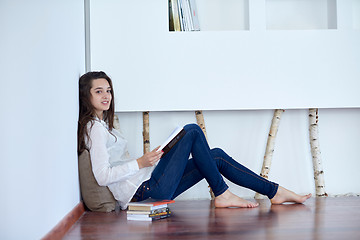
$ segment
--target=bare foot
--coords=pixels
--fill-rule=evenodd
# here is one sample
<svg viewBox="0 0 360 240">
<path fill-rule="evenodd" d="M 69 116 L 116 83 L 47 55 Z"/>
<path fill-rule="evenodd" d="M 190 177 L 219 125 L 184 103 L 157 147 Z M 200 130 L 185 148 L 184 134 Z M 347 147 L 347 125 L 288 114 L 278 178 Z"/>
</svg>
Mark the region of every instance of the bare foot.
<svg viewBox="0 0 360 240">
<path fill-rule="evenodd" d="M 227 189 L 224 193 L 216 197 L 214 203 L 215 207 L 237 207 L 250 208 L 254 208 L 258 206 L 259 205 L 258 203 L 254 203 L 241 198 L 236 195 L 232 193 L 228 190 Z"/>
<path fill-rule="evenodd" d="M 311 197 L 311 194 L 303 195 L 299 195 L 291 191 L 280 186 L 279 185 L 276 195 L 271 199 L 270 200 L 272 204 L 281 204 L 286 202 L 299 203 L 304 203 L 307 199 Z"/>
</svg>

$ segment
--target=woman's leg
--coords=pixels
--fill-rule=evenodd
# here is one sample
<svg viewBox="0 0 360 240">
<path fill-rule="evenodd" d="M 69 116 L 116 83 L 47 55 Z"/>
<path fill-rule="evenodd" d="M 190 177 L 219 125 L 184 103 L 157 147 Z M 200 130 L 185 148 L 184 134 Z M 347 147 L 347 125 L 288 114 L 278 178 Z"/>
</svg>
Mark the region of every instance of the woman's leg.
<svg viewBox="0 0 360 240">
<path fill-rule="evenodd" d="M 280 186 L 279 186 L 278 190 L 275 196 L 271 199 L 270 200 L 272 204 L 281 204 L 285 202 L 299 203 L 303 203 L 304 202 L 312 196 L 312 194 L 302 195 L 297 194 L 287 189 Z"/>
<path fill-rule="evenodd" d="M 302 203 L 312 196 L 311 194 L 303 195 L 299 195 L 291 191 L 280 186 L 276 183 L 267 180 L 263 178 L 234 160 L 229 156 L 221 149 L 212 149 L 213 158 L 215 160 L 219 170 L 225 177 L 237 185 L 245 187 L 262 194 L 267 196 L 271 200 L 272 204 L 280 204 L 285 202 Z"/>
<path fill-rule="evenodd" d="M 252 190 L 262 194 L 268 196 L 270 199 L 274 197 L 278 189 L 278 184 L 270 181 L 260 176 L 238 162 L 232 158 L 221 149 L 217 148 L 211 150 L 213 157 L 214 161 L 215 161 L 220 173 L 226 178 L 232 182 L 238 185 Z"/>
<path fill-rule="evenodd" d="M 186 134 L 173 148 L 169 153 L 162 158 L 152 174 L 151 179 L 143 184 L 148 191 L 143 194 L 143 198 L 149 197 L 163 199 L 172 199 L 184 175 L 187 175 L 193 177 L 188 183 L 190 187 L 200 180 L 193 175 L 188 173 L 193 171 L 195 167 L 199 171 L 200 175 L 206 179 L 214 191 L 215 196 L 219 195 L 225 192 L 228 188 L 217 168 L 215 163 L 212 159 L 209 147 L 202 131 L 196 124 L 189 124 L 184 127 Z M 196 157 L 197 161 L 196 165 L 188 165 L 190 152 L 194 158 Z"/>
<path fill-rule="evenodd" d="M 242 207 L 255 207 L 259 204 L 247 201 L 235 195 L 230 192 L 220 173 L 214 157 L 209 148 L 202 130 L 195 124 L 184 126 L 186 134 L 180 142 L 163 158 L 155 169 L 150 180 L 146 182 L 141 186 L 144 190 L 139 190 L 143 192 L 136 195 L 144 198 L 149 197 L 163 199 L 173 199 L 179 194 L 192 186 L 203 178 L 205 178 L 211 187 L 216 197 L 215 205 L 223 207 L 233 206 Z M 191 152 L 193 159 L 189 161 L 188 157 Z"/>
<path fill-rule="evenodd" d="M 263 178 L 258 175 L 234 160 L 229 156 L 222 150 L 218 148 L 215 148 L 210 150 L 213 162 L 215 162 L 217 168 L 220 173 L 226 178 L 236 184 L 240 186 L 248 188 L 252 190 L 260 193 L 269 197 L 270 199 L 274 197 L 276 193 L 278 188 L 278 184 L 269 181 Z M 204 178 L 201 174 L 196 164 L 196 159 L 192 157 L 188 162 L 186 169 L 177 189 L 174 195 L 174 198 Z M 194 184 L 193 180 L 197 180 Z"/>
</svg>

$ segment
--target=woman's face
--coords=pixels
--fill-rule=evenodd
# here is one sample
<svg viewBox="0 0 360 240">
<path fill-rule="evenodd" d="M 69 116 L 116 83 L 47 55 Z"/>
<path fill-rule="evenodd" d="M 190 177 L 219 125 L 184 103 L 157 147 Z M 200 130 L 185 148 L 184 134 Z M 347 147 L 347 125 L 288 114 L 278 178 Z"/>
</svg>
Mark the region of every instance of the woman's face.
<svg viewBox="0 0 360 240">
<path fill-rule="evenodd" d="M 110 108 L 110 104 L 112 99 L 111 90 L 111 88 L 107 80 L 103 78 L 98 78 L 100 79 L 94 79 L 92 82 L 92 86 L 90 90 L 91 97 L 90 101 L 93 106 L 98 117 L 101 119 L 103 118 L 103 112 L 108 110 Z"/>
</svg>

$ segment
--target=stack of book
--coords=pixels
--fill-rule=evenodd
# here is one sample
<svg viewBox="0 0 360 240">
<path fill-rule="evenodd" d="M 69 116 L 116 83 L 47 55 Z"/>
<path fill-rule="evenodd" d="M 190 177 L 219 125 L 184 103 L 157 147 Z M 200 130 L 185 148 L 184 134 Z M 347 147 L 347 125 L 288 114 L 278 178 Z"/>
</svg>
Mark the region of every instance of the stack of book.
<svg viewBox="0 0 360 240">
<path fill-rule="evenodd" d="M 128 204 L 127 216 L 127 220 L 142 221 L 152 221 L 170 217 L 171 213 L 170 208 L 169 210 L 168 205 L 175 202 L 174 200 L 158 200 L 149 198 L 143 201 L 137 202 L 132 202 Z"/>
<path fill-rule="evenodd" d="M 195 1 L 196 0 L 169 0 L 169 30 L 172 31 L 200 31 L 200 27 L 197 12 Z"/>
</svg>

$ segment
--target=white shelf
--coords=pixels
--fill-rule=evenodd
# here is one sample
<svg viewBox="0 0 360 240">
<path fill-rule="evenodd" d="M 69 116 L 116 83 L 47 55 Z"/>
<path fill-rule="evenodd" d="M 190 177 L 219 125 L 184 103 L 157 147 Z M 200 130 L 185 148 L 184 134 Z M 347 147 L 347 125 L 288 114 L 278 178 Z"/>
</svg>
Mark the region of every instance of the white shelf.
<svg viewBox="0 0 360 240">
<path fill-rule="evenodd" d="M 337 9 L 338 3 L 344 4 L 343 0 L 251 0 L 196 0 L 196 5 L 201 31 L 232 31 L 253 30 L 253 27 L 258 28 L 265 28 L 268 30 L 303 30 L 326 29 L 337 29 Z M 354 1 L 353 6 L 354 27 L 357 28 L 360 24 L 358 19 L 360 14 L 359 7 L 360 0 L 349 0 Z"/>
<path fill-rule="evenodd" d="M 358 92 L 360 85 L 360 31 L 354 30 L 353 26 L 354 22 L 353 5 L 349 0 L 337 0 L 336 5 L 336 29 L 323 28 L 299 30 L 298 29 L 275 31 L 266 29 L 266 0 L 251 0 L 248 7 L 249 23 L 249 31 L 218 31 L 168 32 L 168 3 L 162 0 L 140 0 L 133 2 L 122 0 L 107 2 L 99 0 L 91 0 L 91 70 L 104 70 L 112 76 L 117 101 L 116 105 L 117 111 L 163 111 L 200 109 L 205 110 L 299 108 L 317 107 L 321 108 L 360 107 L 360 98 Z M 321 21 L 328 20 L 329 15 L 324 13 Z"/>
<path fill-rule="evenodd" d="M 244 30 L 249 30 L 249 0 L 196 0 L 196 3 L 198 11 L 198 15 L 201 28 L 201 31 L 221 31 Z"/>
<path fill-rule="evenodd" d="M 266 28 L 269 30 L 302 30 L 325 29 L 336 29 L 337 27 L 336 0 L 266 0 Z"/>
</svg>

